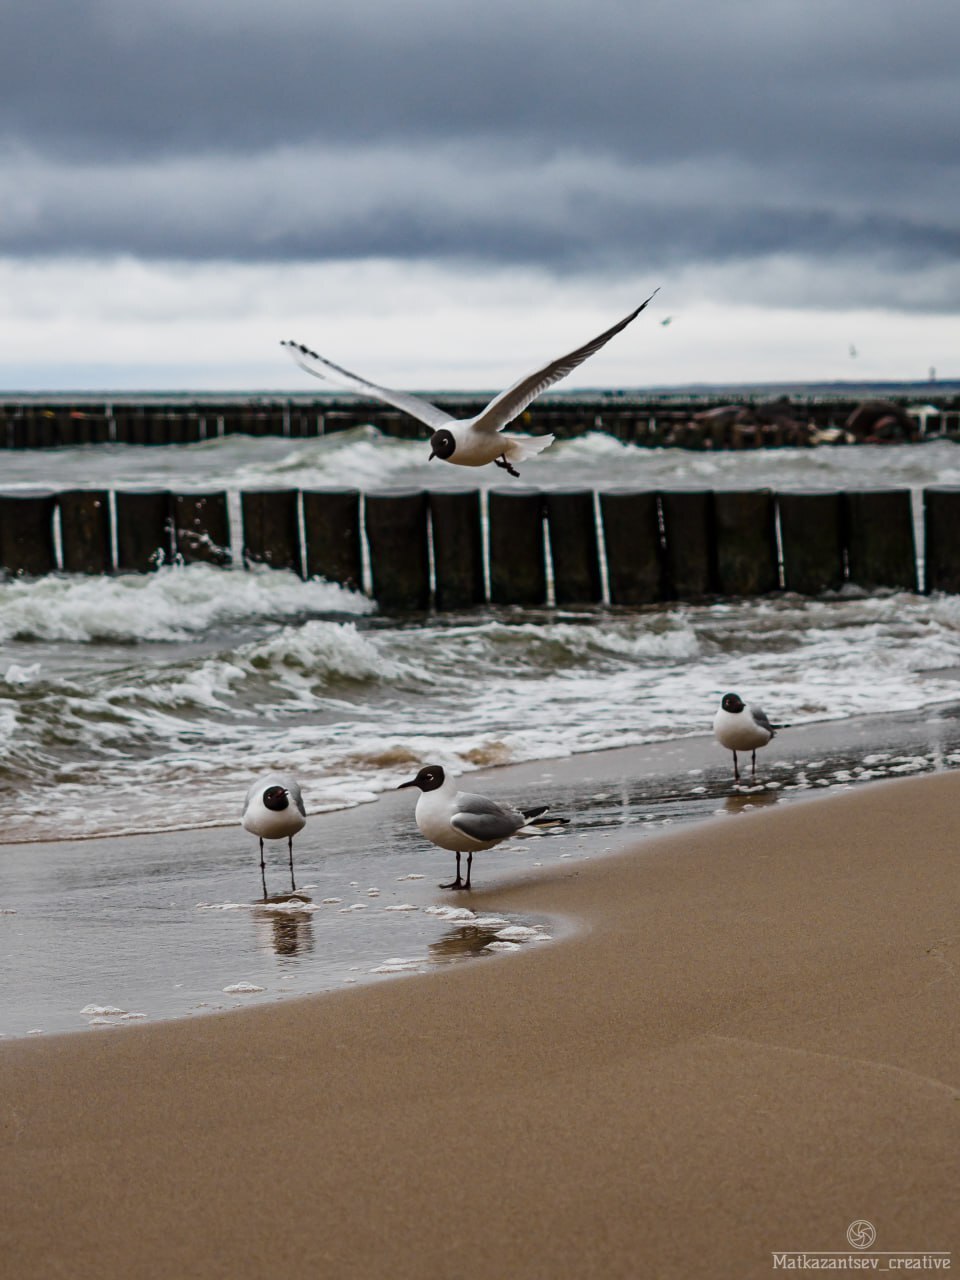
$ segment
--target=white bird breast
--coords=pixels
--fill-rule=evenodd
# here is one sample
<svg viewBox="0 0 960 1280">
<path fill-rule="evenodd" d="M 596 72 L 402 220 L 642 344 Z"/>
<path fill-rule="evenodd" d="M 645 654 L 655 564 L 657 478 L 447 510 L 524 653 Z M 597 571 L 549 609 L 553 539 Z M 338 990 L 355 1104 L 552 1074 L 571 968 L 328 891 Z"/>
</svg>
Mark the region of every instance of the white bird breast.
<svg viewBox="0 0 960 1280">
<path fill-rule="evenodd" d="M 714 732 L 720 744 L 731 751 L 746 751 L 755 750 L 766 745 L 770 741 L 771 733 L 755 723 L 747 710 L 736 714 L 721 709 L 716 715 L 714 721 Z"/>
<path fill-rule="evenodd" d="M 298 833 L 305 826 L 305 819 L 294 804 L 290 803 L 286 809 L 279 811 L 269 810 L 259 797 L 251 802 L 242 819 L 242 825 L 248 831 L 264 839 L 283 839 Z"/>
</svg>

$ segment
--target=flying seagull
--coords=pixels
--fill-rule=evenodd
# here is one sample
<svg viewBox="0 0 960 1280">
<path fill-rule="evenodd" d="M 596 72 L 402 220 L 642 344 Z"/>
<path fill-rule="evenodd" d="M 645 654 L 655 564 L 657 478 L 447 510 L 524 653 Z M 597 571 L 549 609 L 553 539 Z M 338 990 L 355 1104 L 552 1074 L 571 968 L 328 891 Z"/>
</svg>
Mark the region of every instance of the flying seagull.
<svg viewBox="0 0 960 1280">
<path fill-rule="evenodd" d="M 739 783 L 740 777 L 737 756 L 738 751 L 752 751 L 752 777 L 756 772 L 756 750 L 767 745 L 775 735 L 776 728 L 760 708 L 747 706 L 736 693 L 727 693 L 722 697 L 721 706 L 714 718 L 714 733 L 717 740 L 724 747 L 732 751 L 734 766 L 734 781 Z"/>
<path fill-rule="evenodd" d="M 498 395 L 476 417 L 459 420 L 419 396 L 382 387 L 346 370 L 299 343 L 285 340 L 281 342 L 299 366 L 314 376 L 385 402 L 432 428 L 430 461 L 435 457 L 463 466 L 481 466 L 492 462 L 514 476 L 518 475 L 514 465 L 537 455 L 553 442 L 552 434 L 534 438 L 501 433 L 535 398 L 575 369 L 631 323 L 655 295 L 649 298 L 617 324 L 573 351 L 550 362 L 527 375 Z"/>
<path fill-rule="evenodd" d="M 299 784 L 290 775 L 268 774 L 251 783 L 244 804 L 241 826 L 260 838 L 260 865 L 264 899 L 268 897 L 265 878 L 264 839 L 273 840 L 287 838 L 288 844 L 291 892 L 296 892 L 291 839 L 305 826 L 305 808 Z"/>
<path fill-rule="evenodd" d="M 536 826 L 564 825 L 567 820 L 559 818 L 539 820 L 548 806 L 522 811 L 484 796 L 458 790 L 457 779 L 447 775 L 440 765 L 428 765 L 421 769 L 415 778 L 400 785 L 399 789 L 418 787 L 421 792 L 415 810 L 415 820 L 422 835 L 439 847 L 456 853 L 456 879 L 439 887 L 470 891 L 473 853 L 493 847 L 532 823 Z M 461 879 L 461 853 L 468 853 L 466 880 Z"/>
</svg>

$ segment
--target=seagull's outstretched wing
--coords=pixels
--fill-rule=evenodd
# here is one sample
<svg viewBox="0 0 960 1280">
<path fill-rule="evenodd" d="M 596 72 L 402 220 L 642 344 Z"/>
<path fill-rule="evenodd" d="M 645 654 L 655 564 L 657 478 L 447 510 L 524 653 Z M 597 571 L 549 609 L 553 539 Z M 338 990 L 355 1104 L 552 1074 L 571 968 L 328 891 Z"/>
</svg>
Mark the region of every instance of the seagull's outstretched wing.
<svg viewBox="0 0 960 1280">
<path fill-rule="evenodd" d="M 413 417 L 435 430 L 445 427 L 455 419 L 443 410 L 418 396 L 382 387 L 346 370 L 321 356 L 299 343 L 282 340 L 280 344 L 287 349 L 297 364 L 307 372 L 320 379 L 330 381 L 356 393 L 380 400 Z"/>
<path fill-rule="evenodd" d="M 541 393 L 571 372 L 630 324 L 640 313 L 659 290 L 655 290 L 637 309 L 605 332 L 568 354 L 558 358 L 526 376 L 494 398 L 473 422 L 474 427 L 485 431 L 499 432 L 528 406 Z"/>
</svg>

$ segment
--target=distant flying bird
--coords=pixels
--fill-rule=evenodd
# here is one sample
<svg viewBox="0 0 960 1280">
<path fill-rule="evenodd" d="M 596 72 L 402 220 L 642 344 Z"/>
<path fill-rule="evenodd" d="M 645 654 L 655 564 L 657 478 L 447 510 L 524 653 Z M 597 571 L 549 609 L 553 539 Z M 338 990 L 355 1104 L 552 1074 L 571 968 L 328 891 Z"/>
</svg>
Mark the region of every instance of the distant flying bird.
<svg viewBox="0 0 960 1280">
<path fill-rule="evenodd" d="M 720 709 L 716 713 L 713 726 L 716 739 L 724 747 L 732 751 L 734 766 L 734 781 L 739 783 L 740 777 L 737 755 L 738 751 L 752 753 L 752 777 L 756 772 L 756 750 L 766 746 L 776 734 L 776 728 L 758 706 L 748 707 L 736 693 L 728 693 L 723 696 Z"/>
<path fill-rule="evenodd" d="M 440 848 L 456 852 L 456 877 L 453 881 L 438 887 L 470 891 L 473 853 L 491 848 L 518 832 L 530 823 L 536 826 L 566 825 L 566 819 L 559 818 L 538 820 L 546 811 L 546 806 L 522 811 L 481 795 L 458 790 L 457 778 L 447 775 L 440 765 L 429 765 L 421 769 L 415 778 L 400 785 L 399 789 L 418 787 L 421 792 L 415 810 L 415 819 L 421 834 Z M 466 881 L 461 879 L 461 855 L 467 853 Z"/>
<path fill-rule="evenodd" d="M 663 327 L 670 325 L 673 320 L 673 315 L 664 318 L 660 321 L 660 325 Z"/>
<path fill-rule="evenodd" d="M 654 294 L 625 318 L 592 340 L 527 375 L 497 396 L 474 418 L 459 420 L 419 396 L 382 387 L 344 369 L 299 343 L 282 341 L 297 364 L 313 376 L 339 384 L 355 392 L 382 400 L 432 428 L 430 461 L 435 457 L 463 466 L 480 466 L 493 463 L 515 476 L 519 474 L 513 466 L 538 454 L 554 442 L 552 434 L 534 438 L 499 433 L 540 394 L 571 372 L 630 324 L 648 304 Z"/>
<path fill-rule="evenodd" d="M 268 897 L 265 878 L 264 839 L 272 840 L 287 839 L 288 845 L 291 892 L 296 892 L 293 861 L 292 839 L 305 825 L 305 808 L 299 784 L 287 774 L 268 774 L 253 782 L 246 795 L 241 822 L 244 829 L 259 837 L 260 849 L 260 866 L 264 899 Z"/>
<path fill-rule="evenodd" d="M 855 358 L 859 355 L 857 349 L 852 343 L 849 348 L 849 354 L 851 358 Z"/>
</svg>

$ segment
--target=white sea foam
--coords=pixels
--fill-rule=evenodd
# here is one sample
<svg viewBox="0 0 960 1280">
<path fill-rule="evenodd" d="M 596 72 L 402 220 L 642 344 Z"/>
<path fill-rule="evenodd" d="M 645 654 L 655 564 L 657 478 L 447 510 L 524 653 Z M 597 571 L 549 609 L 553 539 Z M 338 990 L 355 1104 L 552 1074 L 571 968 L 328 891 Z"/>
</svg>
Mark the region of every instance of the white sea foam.
<svg viewBox="0 0 960 1280">
<path fill-rule="evenodd" d="M 289 899 L 281 902 L 258 904 L 258 910 L 270 914 L 288 915 L 305 914 L 312 914 L 321 908 L 316 904 L 298 899 Z"/>
<path fill-rule="evenodd" d="M 265 991 L 264 987 L 246 981 L 242 981 L 227 986 L 222 989 L 225 994 L 251 994 Z"/>
<path fill-rule="evenodd" d="M 260 618 L 302 617 L 306 614 L 332 613 L 367 614 L 375 607 L 368 598 L 322 580 L 303 582 L 292 572 L 258 569 L 229 571 L 205 564 L 166 567 L 149 574 L 120 574 L 109 577 L 55 575 L 34 579 L 0 580 L 0 640 L 35 640 L 78 643 L 150 641 L 175 642 L 205 635 L 214 628 Z"/>
<path fill-rule="evenodd" d="M 468 908 L 458 908 L 441 905 L 436 905 L 425 909 L 426 914 L 434 915 L 446 921 L 462 923 L 472 922 L 476 921 L 476 914 Z"/>
<path fill-rule="evenodd" d="M 416 957 L 412 958 L 397 958 L 389 959 L 370 970 L 371 973 L 378 974 L 400 973 L 418 969 L 424 962 L 422 958 Z"/>
<path fill-rule="evenodd" d="M 496 937 L 501 940 L 516 942 L 521 942 L 528 941 L 538 936 L 538 930 L 530 927 L 517 925 L 511 925 L 498 931 Z"/>
</svg>

